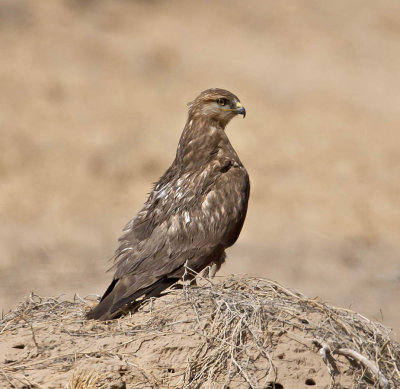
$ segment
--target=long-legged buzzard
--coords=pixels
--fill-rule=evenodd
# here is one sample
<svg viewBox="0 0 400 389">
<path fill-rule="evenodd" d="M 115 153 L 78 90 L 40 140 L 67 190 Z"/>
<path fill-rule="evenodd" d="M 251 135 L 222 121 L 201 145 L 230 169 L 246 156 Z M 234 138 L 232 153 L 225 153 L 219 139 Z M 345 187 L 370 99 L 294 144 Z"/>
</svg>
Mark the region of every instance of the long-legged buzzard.
<svg viewBox="0 0 400 389">
<path fill-rule="evenodd" d="M 210 265 L 218 271 L 225 258 L 224 250 L 235 243 L 242 228 L 246 215 L 250 186 L 248 174 L 229 141 L 224 128 L 237 113 L 245 116 L 246 111 L 236 96 L 228 91 L 215 88 L 202 92 L 189 106 L 188 118 L 179 142 L 175 159 L 170 167 L 155 185 L 148 199 L 135 218 L 126 225 L 115 254 L 115 265 L 109 270 L 116 270 L 113 279 L 98 305 L 87 314 L 87 318 L 106 320 L 118 317 L 127 306 L 132 307 L 144 298 L 159 296 L 162 291 L 183 277 L 187 267 L 198 273 Z"/>
</svg>

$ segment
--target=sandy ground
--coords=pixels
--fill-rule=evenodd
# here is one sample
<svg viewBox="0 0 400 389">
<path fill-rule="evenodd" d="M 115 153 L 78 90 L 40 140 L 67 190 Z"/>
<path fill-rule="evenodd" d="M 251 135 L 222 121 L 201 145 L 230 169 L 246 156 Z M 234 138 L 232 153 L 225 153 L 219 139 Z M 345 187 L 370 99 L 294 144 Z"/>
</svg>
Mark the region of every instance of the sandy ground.
<svg viewBox="0 0 400 389">
<path fill-rule="evenodd" d="M 400 344 L 390 340 L 387 328 L 349 310 L 333 308 L 316 299 L 308 299 L 271 281 L 236 276 L 221 278 L 212 283 L 201 280 L 199 286 L 170 291 L 161 297 L 143 304 L 137 312 L 109 322 L 83 320 L 84 314 L 94 302 L 77 299 L 70 301 L 32 296 L 0 320 L 0 386 L 21 389 L 31 388 L 48 389 L 137 389 L 164 388 L 207 389 L 211 388 L 238 389 L 260 388 L 269 389 L 334 389 L 399 388 L 400 372 L 394 368 L 400 357 Z M 369 362 L 363 368 L 354 360 Z M 345 356 L 352 355 L 351 363 Z"/>
<path fill-rule="evenodd" d="M 350 307 L 400 331 L 400 242 L 399 117 L 400 85 L 400 2 L 391 1 L 305 1 L 290 2 L 237 0 L 191 2 L 177 1 L 40 1 L 2 0 L 0 4 L 0 221 L 0 306 L 5 312 L 31 291 L 48 296 L 102 293 L 111 277 L 106 271 L 122 227 L 139 209 L 152 185 L 170 164 L 186 117 L 186 103 L 204 89 L 215 86 L 229 89 L 240 97 L 248 113 L 246 120 L 235 120 L 228 128 L 229 137 L 250 174 L 252 185 L 249 213 L 241 237 L 228 253 L 229 259 L 220 274 L 239 273 L 268 277 L 311 296 L 320 296 L 335 305 Z"/>
</svg>

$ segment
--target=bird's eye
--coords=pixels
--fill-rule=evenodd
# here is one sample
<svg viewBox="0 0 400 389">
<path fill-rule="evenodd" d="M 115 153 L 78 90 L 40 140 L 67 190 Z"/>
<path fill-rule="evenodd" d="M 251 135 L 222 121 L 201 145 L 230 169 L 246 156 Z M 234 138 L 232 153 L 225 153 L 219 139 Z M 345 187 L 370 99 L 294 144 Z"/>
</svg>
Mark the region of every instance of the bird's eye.
<svg viewBox="0 0 400 389">
<path fill-rule="evenodd" d="M 220 97 L 217 101 L 218 104 L 222 106 L 224 106 L 226 103 L 226 99 L 221 98 Z"/>
</svg>

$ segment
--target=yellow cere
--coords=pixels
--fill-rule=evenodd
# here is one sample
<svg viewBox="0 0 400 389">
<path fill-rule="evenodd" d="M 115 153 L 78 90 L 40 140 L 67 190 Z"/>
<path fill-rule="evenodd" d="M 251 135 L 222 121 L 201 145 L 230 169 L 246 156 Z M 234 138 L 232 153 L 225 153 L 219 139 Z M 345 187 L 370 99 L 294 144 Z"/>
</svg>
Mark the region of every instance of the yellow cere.
<svg viewBox="0 0 400 389">
<path fill-rule="evenodd" d="M 237 102 L 236 106 L 237 104 L 237 108 L 241 108 L 242 106 L 243 105 L 239 102 Z"/>
</svg>

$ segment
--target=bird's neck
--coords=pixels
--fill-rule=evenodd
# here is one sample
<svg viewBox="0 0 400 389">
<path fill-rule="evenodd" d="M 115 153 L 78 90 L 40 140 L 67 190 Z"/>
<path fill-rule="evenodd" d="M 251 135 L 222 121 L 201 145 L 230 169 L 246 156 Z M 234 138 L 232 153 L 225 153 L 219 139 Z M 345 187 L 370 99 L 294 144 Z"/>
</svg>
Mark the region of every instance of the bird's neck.
<svg viewBox="0 0 400 389">
<path fill-rule="evenodd" d="M 223 145 L 229 143 L 229 141 L 225 133 L 225 127 L 222 123 L 206 118 L 189 117 L 179 142 L 176 157 L 176 161 L 182 166 L 189 169 L 200 164 L 205 164 L 215 157 L 219 149 Z"/>
</svg>

